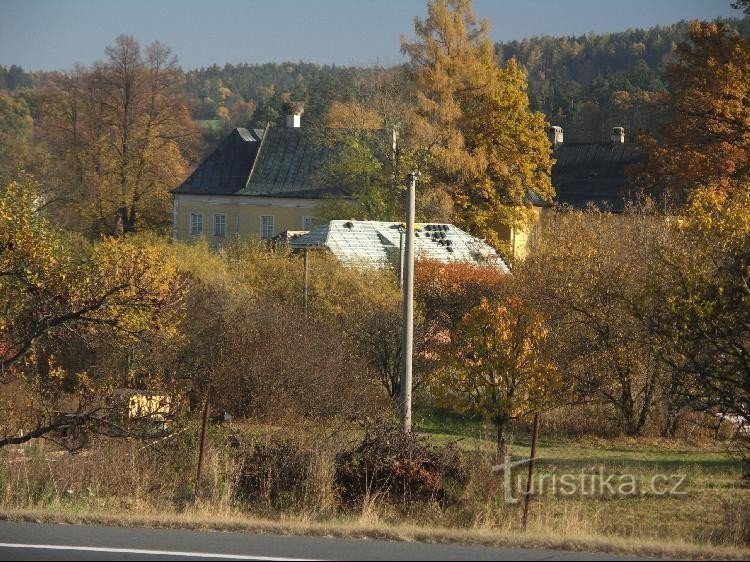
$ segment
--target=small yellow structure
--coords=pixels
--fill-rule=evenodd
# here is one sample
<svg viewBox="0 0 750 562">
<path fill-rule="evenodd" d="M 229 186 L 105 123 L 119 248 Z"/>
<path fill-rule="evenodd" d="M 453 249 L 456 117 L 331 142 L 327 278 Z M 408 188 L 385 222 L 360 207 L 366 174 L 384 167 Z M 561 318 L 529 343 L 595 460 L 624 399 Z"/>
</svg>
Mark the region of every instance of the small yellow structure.
<svg viewBox="0 0 750 562">
<path fill-rule="evenodd" d="M 127 414 L 127 419 L 128 423 L 146 422 L 149 424 L 157 424 L 163 429 L 165 426 L 170 412 L 171 400 L 169 396 L 165 394 L 143 390 L 131 389 L 116 389 L 113 394 L 116 400 L 124 406 L 123 417 Z"/>
</svg>

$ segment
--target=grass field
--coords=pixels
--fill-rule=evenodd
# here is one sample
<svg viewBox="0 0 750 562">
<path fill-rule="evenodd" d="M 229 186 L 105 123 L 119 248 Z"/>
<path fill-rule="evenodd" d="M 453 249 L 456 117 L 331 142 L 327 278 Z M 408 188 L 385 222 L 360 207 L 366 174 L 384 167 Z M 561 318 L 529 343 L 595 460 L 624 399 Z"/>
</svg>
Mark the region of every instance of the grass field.
<svg viewBox="0 0 750 562">
<path fill-rule="evenodd" d="M 177 500 L 180 487 L 133 468 L 121 490 L 127 490 L 128 497 L 113 497 L 105 494 L 112 471 L 128 465 L 113 457 L 109 467 L 100 467 L 91 456 L 72 457 L 62 462 L 50 462 L 41 449 L 28 450 L 26 466 L 7 451 L 0 452 L 0 516 L 11 519 L 52 520 L 130 525 L 149 525 L 369 537 L 524 546 L 536 546 L 700 558 L 750 558 L 750 488 L 742 477 L 741 463 L 727 454 L 723 442 L 625 438 L 603 439 L 590 437 L 573 439 L 542 434 L 538 449 L 538 476 L 548 487 L 532 500 L 527 531 L 520 529 L 522 504 L 508 501 L 519 497 L 518 493 L 506 494 L 503 476 L 491 473 L 493 445 L 492 430 L 477 422 L 448 417 L 416 415 L 417 429 L 434 444 L 455 443 L 472 463 L 472 476 L 458 504 L 444 509 L 423 508 L 412 512 L 407 523 L 398 511 L 374 498 L 359 511 L 335 513 L 309 506 L 278 512 L 240 506 L 230 500 L 229 483 L 215 447 L 207 465 L 214 486 L 210 494 L 195 504 Z M 550 482 L 567 474 L 593 487 L 568 495 L 549 488 Z M 518 430 L 513 448 L 514 460 L 529 455 L 528 437 Z M 525 464 L 510 476 L 511 487 L 525 484 Z M 638 482 L 637 493 L 620 494 L 618 487 L 630 478 Z M 674 486 L 673 475 L 685 476 L 676 494 L 662 493 L 666 486 Z M 618 493 L 594 485 L 607 477 Z M 255 426 L 243 429 L 260 433 L 284 429 Z M 648 487 L 654 477 L 665 477 L 656 492 Z M 185 475 L 193 474 L 191 461 L 185 465 Z M 220 432 L 212 435 L 219 443 Z"/>
<path fill-rule="evenodd" d="M 566 535 L 587 534 L 647 540 L 679 540 L 700 544 L 728 544 L 742 547 L 750 544 L 750 486 L 743 478 L 741 462 L 727 453 L 725 443 L 710 441 L 693 442 L 652 438 L 625 438 L 605 439 L 590 437 L 574 439 L 541 435 L 537 455 L 537 480 L 546 481 L 548 493 L 533 499 L 531 513 L 536 528 L 557 529 Z M 434 443 L 456 442 L 464 450 L 493 451 L 492 429 L 483 427 L 481 423 L 446 417 L 424 415 L 419 420 L 421 431 Z M 566 496 L 560 493 L 553 495 L 549 492 L 553 478 L 559 480 L 563 474 L 575 475 L 577 484 L 583 474 L 590 493 Z M 618 486 L 632 479 L 639 483 L 640 492 L 627 495 L 609 494 L 606 486 L 600 485 L 602 473 L 618 492 Z M 513 446 L 513 459 L 530 456 L 529 435 L 518 433 Z M 495 509 L 514 511 L 514 506 L 503 505 L 500 501 Z M 521 475 L 520 481 L 525 484 L 525 475 Z"/>
</svg>

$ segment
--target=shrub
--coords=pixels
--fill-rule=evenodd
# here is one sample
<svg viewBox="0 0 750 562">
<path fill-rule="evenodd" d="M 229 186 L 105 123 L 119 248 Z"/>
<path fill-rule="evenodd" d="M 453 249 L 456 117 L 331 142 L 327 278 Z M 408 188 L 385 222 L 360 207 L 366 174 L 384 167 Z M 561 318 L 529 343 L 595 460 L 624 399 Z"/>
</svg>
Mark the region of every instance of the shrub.
<svg viewBox="0 0 750 562">
<path fill-rule="evenodd" d="M 350 506 L 361 504 L 368 497 L 379 495 L 392 502 L 408 509 L 418 502 L 435 502 L 444 507 L 457 501 L 456 488 L 466 482 L 466 472 L 462 456 L 458 449 L 451 445 L 441 447 L 428 445 L 424 439 L 412 433 L 404 434 L 395 426 L 381 422 L 366 430 L 361 442 L 352 449 L 340 452 L 336 458 L 336 486 L 345 505 Z"/>
<path fill-rule="evenodd" d="M 261 503 L 270 508 L 279 509 L 287 508 L 296 503 L 296 496 L 304 486 L 312 459 L 312 451 L 304 450 L 296 442 L 273 436 L 265 443 L 257 443 L 243 459 L 236 492 L 241 502 L 253 504 Z"/>
</svg>

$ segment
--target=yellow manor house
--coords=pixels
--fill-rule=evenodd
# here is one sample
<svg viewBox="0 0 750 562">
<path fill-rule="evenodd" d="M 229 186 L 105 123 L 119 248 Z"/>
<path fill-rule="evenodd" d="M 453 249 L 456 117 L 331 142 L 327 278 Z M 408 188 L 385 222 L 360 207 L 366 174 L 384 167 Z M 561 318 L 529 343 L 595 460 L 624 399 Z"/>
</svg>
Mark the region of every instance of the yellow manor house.
<svg viewBox="0 0 750 562">
<path fill-rule="evenodd" d="M 301 124 L 301 112 L 285 116 L 285 124 L 258 129 L 235 128 L 220 144 L 173 193 L 173 234 L 175 239 L 184 241 L 203 236 L 213 244 L 219 244 L 227 237 L 236 236 L 269 239 L 288 231 L 310 231 L 319 206 L 328 198 L 351 198 L 351 186 L 326 186 L 316 179 L 316 170 L 329 153 Z M 556 161 L 551 177 L 557 193 L 556 201 L 548 202 L 530 199 L 537 208 L 537 216 L 544 218 L 557 203 L 581 209 L 590 204 L 616 211 L 624 207 L 625 167 L 640 157 L 635 145 L 625 143 L 624 129 L 615 127 L 608 142 L 564 143 L 562 128 L 550 127 L 550 137 Z M 501 235 L 512 244 L 514 257 L 522 258 L 533 243 L 538 229 L 537 224 L 528 232 L 507 230 Z"/>
</svg>

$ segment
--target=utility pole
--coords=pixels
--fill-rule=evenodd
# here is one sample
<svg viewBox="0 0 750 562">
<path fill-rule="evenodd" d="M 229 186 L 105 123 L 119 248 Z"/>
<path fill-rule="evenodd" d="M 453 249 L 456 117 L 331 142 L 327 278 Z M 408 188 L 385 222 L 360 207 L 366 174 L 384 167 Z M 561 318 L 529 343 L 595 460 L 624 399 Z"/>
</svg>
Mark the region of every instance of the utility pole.
<svg viewBox="0 0 750 562">
<path fill-rule="evenodd" d="M 305 317 L 307 317 L 308 309 L 308 290 L 309 268 L 309 262 L 308 249 L 306 246 L 304 249 L 304 259 L 303 257 L 304 264 L 303 284 L 304 286 L 303 293 L 304 305 L 303 303 Z"/>
<path fill-rule="evenodd" d="M 414 285 L 415 204 L 416 172 L 412 172 L 407 177 L 408 186 L 406 210 L 407 215 L 404 258 L 403 305 L 402 354 L 400 397 L 400 419 L 402 431 L 406 433 L 412 432 L 412 369 L 413 347 L 414 309 L 413 301 Z"/>
</svg>

